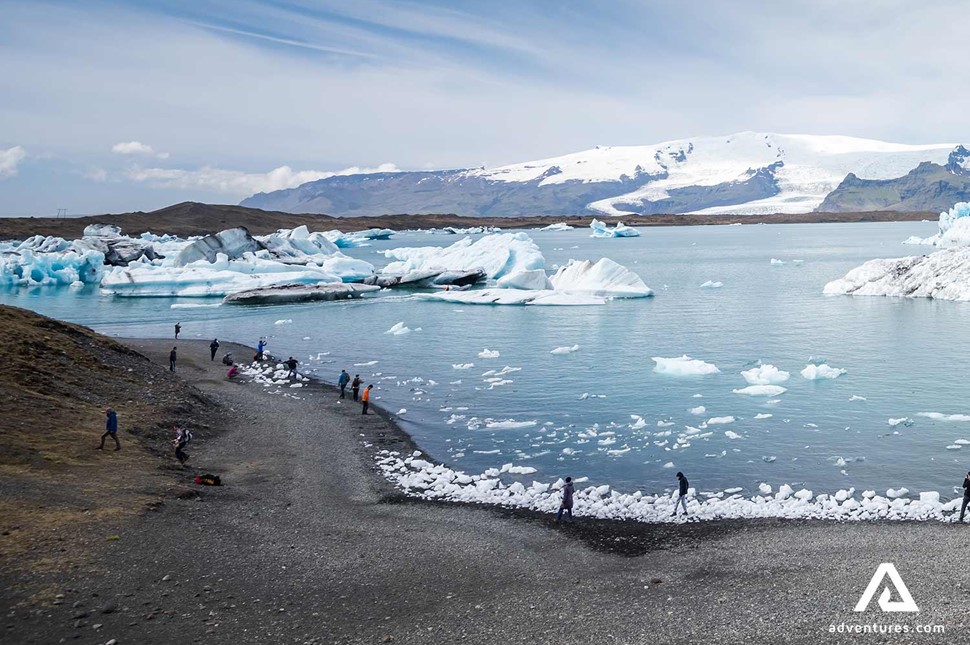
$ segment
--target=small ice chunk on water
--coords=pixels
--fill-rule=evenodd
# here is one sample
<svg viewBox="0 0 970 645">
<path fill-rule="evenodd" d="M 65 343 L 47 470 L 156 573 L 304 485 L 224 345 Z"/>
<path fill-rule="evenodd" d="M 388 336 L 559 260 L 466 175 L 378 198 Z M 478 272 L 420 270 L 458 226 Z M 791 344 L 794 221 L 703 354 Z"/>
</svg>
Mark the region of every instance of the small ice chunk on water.
<svg viewBox="0 0 970 645">
<path fill-rule="evenodd" d="M 496 350 L 490 350 L 486 348 L 477 354 L 479 358 L 488 359 L 496 358 L 500 357 L 500 352 Z"/>
<path fill-rule="evenodd" d="M 917 414 L 917 416 L 925 417 L 934 420 L 943 421 L 960 422 L 970 421 L 970 415 L 962 414 L 944 414 L 936 412 L 922 412 Z"/>
<path fill-rule="evenodd" d="M 770 495 L 772 492 L 772 488 L 769 484 L 765 483 L 760 483 L 758 488 L 760 492 L 764 495 Z"/>
<path fill-rule="evenodd" d="M 723 287 L 723 283 L 719 281 L 711 281 L 709 280 L 700 285 L 701 288 L 710 289 L 715 289 Z"/>
<path fill-rule="evenodd" d="M 868 400 L 864 397 L 856 395 L 852 395 L 849 399 L 850 402 L 859 401 L 866 401 Z"/>
<path fill-rule="evenodd" d="M 809 380 L 834 379 L 846 373 L 847 370 L 840 368 L 835 368 L 823 363 L 818 365 L 812 364 L 808 364 L 800 373 L 804 378 Z"/>
<path fill-rule="evenodd" d="M 276 321 L 275 320 L 274 325 L 279 325 L 292 324 L 293 320 L 291 319 L 281 319 Z"/>
<path fill-rule="evenodd" d="M 906 417 L 901 418 L 890 418 L 887 422 L 890 427 L 895 427 L 901 424 L 907 427 L 911 427 L 914 423 L 913 419 Z"/>
<path fill-rule="evenodd" d="M 886 496 L 892 499 L 894 499 L 902 497 L 909 493 L 909 490 L 904 487 L 900 487 L 902 488 L 896 489 L 891 488 L 886 490 Z"/>
<path fill-rule="evenodd" d="M 465 363 L 461 364 L 452 364 L 453 369 L 460 370 L 470 369 L 470 368 L 474 367 L 474 363 Z"/>
<path fill-rule="evenodd" d="M 491 429 L 517 429 L 537 426 L 537 421 L 533 420 L 529 421 L 517 421 L 510 419 L 509 420 L 497 421 L 490 421 L 485 424 L 485 427 Z"/>
<path fill-rule="evenodd" d="M 733 423 L 735 421 L 735 417 L 731 416 L 724 416 L 722 417 L 714 417 L 707 420 L 707 425 L 713 425 Z"/>
<path fill-rule="evenodd" d="M 779 369 L 773 365 L 765 364 L 741 372 L 742 377 L 746 380 L 749 385 L 776 385 L 788 381 L 790 377 L 790 373 Z"/>
<path fill-rule="evenodd" d="M 564 346 L 558 347 L 550 351 L 551 354 L 558 355 L 562 355 L 567 354 L 578 351 L 581 347 L 577 344 L 571 346 Z"/>
<path fill-rule="evenodd" d="M 720 372 L 716 365 L 684 355 L 676 358 L 652 357 L 652 359 L 655 363 L 654 371 L 658 373 L 675 376 L 687 376 L 715 374 Z"/>
<path fill-rule="evenodd" d="M 759 420 L 771 418 L 773 417 L 773 414 L 767 413 L 757 413 L 754 418 L 755 420 Z"/>
<path fill-rule="evenodd" d="M 774 385 L 750 385 L 744 388 L 736 389 L 732 390 L 733 393 L 738 394 L 752 396 L 767 396 L 772 397 L 780 395 L 786 392 L 788 390 L 782 386 Z"/>
<path fill-rule="evenodd" d="M 732 440 L 734 440 L 742 438 L 739 434 L 729 430 L 724 432 L 725 436 Z"/>
<path fill-rule="evenodd" d="M 703 415 L 706 411 L 706 406 L 698 406 L 688 410 L 689 413 L 695 415 Z"/>
</svg>

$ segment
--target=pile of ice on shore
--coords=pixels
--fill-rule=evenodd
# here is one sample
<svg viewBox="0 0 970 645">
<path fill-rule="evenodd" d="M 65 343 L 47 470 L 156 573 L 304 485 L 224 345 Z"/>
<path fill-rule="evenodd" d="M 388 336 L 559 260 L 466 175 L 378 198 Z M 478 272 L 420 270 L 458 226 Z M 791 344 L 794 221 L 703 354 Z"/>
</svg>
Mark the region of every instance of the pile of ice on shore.
<svg viewBox="0 0 970 645">
<path fill-rule="evenodd" d="M 940 214 L 938 235 L 926 239 L 910 238 L 906 243 L 915 244 L 928 244 L 943 248 L 931 254 L 890 259 L 873 259 L 851 270 L 843 278 L 832 281 L 825 285 L 823 292 L 827 295 L 859 295 L 905 297 L 915 298 L 922 297 L 949 300 L 970 300 L 970 203 L 960 202 L 946 212 Z"/>
<path fill-rule="evenodd" d="M 938 492 L 921 492 L 912 499 L 905 488 L 887 490 L 884 496 L 870 490 L 859 493 L 853 488 L 840 490 L 833 494 L 820 494 L 804 489 L 796 490 L 787 484 L 781 484 L 776 491 L 768 483 L 759 483 L 758 494 L 746 497 L 736 488 L 712 492 L 689 491 L 688 509 L 693 518 L 702 520 L 776 517 L 798 519 L 955 521 L 954 512 L 959 510 L 961 497 L 943 503 Z M 515 472 L 513 464 L 490 469 L 479 475 L 471 475 L 428 461 L 418 450 L 406 456 L 396 451 L 380 450 L 375 459 L 384 476 L 406 494 L 416 498 L 497 505 L 553 513 L 560 507 L 562 481 L 525 483 L 512 476 Z M 669 493 L 645 494 L 639 491 L 628 494 L 613 490 L 607 485 L 578 488 L 573 496 L 576 516 L 650 522 L 679 522 L 683 519 L 671 517 L 674 500 Z"/>
</svg>

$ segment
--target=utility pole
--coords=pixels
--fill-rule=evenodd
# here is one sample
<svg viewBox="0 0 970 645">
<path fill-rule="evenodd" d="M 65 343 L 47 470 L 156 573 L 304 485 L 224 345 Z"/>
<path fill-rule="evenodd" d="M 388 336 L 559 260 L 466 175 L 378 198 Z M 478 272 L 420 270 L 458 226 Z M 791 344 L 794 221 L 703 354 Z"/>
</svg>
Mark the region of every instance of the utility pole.
<svg viewBox="0 0 970 645">
<path fill-rule="evenodd" d="M 57 217 L 58 219 L 64 217 L 66 217 L 67 209 L 65 208 L 58 208 L 57 211 Z"/>
</svg>

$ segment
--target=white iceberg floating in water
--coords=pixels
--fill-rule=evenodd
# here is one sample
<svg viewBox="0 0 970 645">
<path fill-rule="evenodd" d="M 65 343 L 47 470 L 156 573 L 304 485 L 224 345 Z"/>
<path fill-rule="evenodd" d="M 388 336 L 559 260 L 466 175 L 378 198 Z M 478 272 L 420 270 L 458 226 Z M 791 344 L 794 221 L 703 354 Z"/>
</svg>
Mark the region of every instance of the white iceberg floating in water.
<svg viewBox="0 0 970 645">
<path fill-rule="evenodd" d="M 579 350 L 580 346 L 578 344 L 571 346 L 566 346 L 558 347 L 550 351 L 551 354 L 558 355 L 563 355 L 575 352 Z"/>
<path fill-rule="evenodd" d="M 486 348 L 477 354 L 479 358 L 487 359 L 496 358 L 500 357 L 500 352 L 496 350 L 490 350 Z"/>
<path fill-rule="evenodd" d="M 733 393 L 738 394 L 752 396 L 770 396 L 768 397 L 778 396 L 786 392 L 787 388 L 776 385 L 751 385 L 746 387 L 732 390 Z"/>
<path fill-rule="evenodd" d="M 846 373 L 847 370 L 840 368 L 834 368 L 824 363 L 818 365 L 812 364 L 808 364 L 800 373 L 802 377 L 809 380 L 834 379 Z"/>
<path fill-rule="evenodd" d="M 653 295 L 653 292 L 636 273 L 608 258 L 603 258 L 594 263 L 588 260 L 578 261 L 572 260 L 565 266 L 561 267 L 550 279 L 553 289 L 565 293 L 590 295 L 599 297 L 628 298 L 648 297 Z"/>
<path fill-rule="evenodd" d="M 776 385 L 788 381 L 791 373 L 780 370 L 774 366 L 769 364 L 764 364 L 741 372 L 741 375 L 749 385 Z"/>
<path fill-rule="evenodd" d="M 396 335 L 404 335 L 412 332 L 413 331 L 421 331 L 421 328 L 412 329 L 406 326 L 403 321 L 397 323 L 385 332 L 385 334 Z"/>
<path fill-rule="evenodd" d="M 676 358 L 652 357 L 655 364 L 654 371 L 658 373 L 675 376 L 689 376 L 714 374 L 720 372 L 716 365 L 684 355 Z"/>
<path fill-rule="evenodd" d="M 531 290 L 495 288 L 463 291 L 445 291 L 428 294 L 416 294 L 419 299 L 474 305 L 522 305 L 579 306 L 602 305 L 606 304 L 606 298 L 548 290 L 535 291 Z"/>
<path fill-rule="evenodd" d="M 541 231 L 565 231 L 572 230 L 573 227 L 564 222 L 557 223 L 546 226 L 539 229 Z"/>
<path fill-rule="evenodd" d="M 700 285 L 700 288 L 709 289 L 717 289 L 723 287 L 723 283 L 719 281 L 711 281 L 709 280 Z"/>
<path fill-rule="evenodd" d="M 965 422 L 970 421 L 970 415 L 964 414 L 946 414 L 935 412 L 921 412 L 916 415 L 918 416 L 928 418 L 933 420 L 951 422 Z"/>
<path fill-rule="evenodd" d="M 606 223 L 594 218 L 590 224 L 592 230 L 591 237 L 598 238 L 640 237 L 640 232 L 636 229 L 625 225 L 621 222 L 617 222 L 611 230 Z"/>
<path fill-rule="evenodd" d="M 387 250 L 382 253 L 392 261 L 384 268 L 384 273 L 400 275 L 416 271 L 435 273 L 450 271 L 471 271 L 483 268 L 488 278 L 497 280 L 507 275 L 544 268 L 546 260 L 538 247 L 527 234 L 521 232 L 487 235 L 474 242 L 467 237 L 447 247 L 405 247 Z"/>
</svg>

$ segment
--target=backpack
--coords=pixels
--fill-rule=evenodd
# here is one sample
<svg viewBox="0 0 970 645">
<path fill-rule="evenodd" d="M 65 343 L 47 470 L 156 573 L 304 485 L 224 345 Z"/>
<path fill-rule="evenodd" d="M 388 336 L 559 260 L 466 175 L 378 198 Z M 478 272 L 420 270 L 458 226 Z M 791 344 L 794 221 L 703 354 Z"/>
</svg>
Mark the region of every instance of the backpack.
<svg viewBox="0 0 970 645">
<path fill-rule="evenodd" d="M 206 474 L 201 475 L 194 477 L 194 483 L 201 485 L 217 486 L 221 486 L 221 479 L 218 475 Z"/>
</svg>

